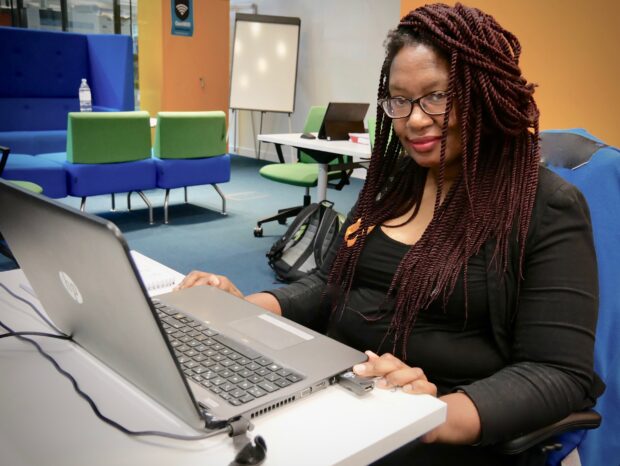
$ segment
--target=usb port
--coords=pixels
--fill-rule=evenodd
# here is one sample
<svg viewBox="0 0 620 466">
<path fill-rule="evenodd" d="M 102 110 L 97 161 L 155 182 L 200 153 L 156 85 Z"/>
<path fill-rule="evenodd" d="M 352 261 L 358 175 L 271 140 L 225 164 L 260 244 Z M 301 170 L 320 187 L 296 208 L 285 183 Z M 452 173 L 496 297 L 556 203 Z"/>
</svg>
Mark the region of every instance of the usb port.
<svg viewBox="0 0 620 466">
<path fill-rule="evenodd" d="M 326 387 L 327 385 L 327 381 L 322 381 L 315 385 L 314 388 L 315 391 L 320 390 Z"/>
<path fill-rule="evenodd" d="M 302 398 L 310 394 L 313 388 L 309 387 L 300 392 L 300 397 Z"/>
</svg>

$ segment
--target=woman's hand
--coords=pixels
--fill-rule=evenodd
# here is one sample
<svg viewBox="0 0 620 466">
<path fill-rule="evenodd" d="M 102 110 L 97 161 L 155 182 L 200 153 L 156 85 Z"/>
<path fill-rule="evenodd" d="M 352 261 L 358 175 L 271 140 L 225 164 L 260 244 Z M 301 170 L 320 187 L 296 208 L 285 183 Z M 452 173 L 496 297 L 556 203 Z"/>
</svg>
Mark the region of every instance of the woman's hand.
<svg viewBox="0 0 620 466">
<path fill-rule="evenodd" d="M 280 315 L 282 312 L 279 303 L 275 297 L 268 293 L 255 293 L 245 297 L 235 285 L 225 276 L 199 271 L 191 271 L 174 290 L 178 290 L 203 285 L 216 287 L 233 295 L 247 301 L 273 313 Z"/>
<path fill-rule="evenodd" d="M 414 394 L 428 394 L 437 397 L 437 387 L 428 380 L 422 369 L 409 366 L 391 354 L 387 353 L 379 356 L 370 351 L 366 351 L 368 358 L 367 362 L 354 366 L 353 370 L 356 374 L 366 377 L 379 377 L 376 383 L 377 388 L 390 388 L 401 387 L 403 392 Z M 447 417 L 445 422 L 421 437 L 422 442 L 429 443 L 436 442 L 454 444 L 472 444 L 479 440 L 481 429 L 480 417 L 475 406 L 469 397 L 464 393 L 450 393 L 439 398 L 447 404 Z"/>
<path fill-rule="evenodd" d="M 437 396 L 437 388 L 433 383 L 429 382 L 422 369 L 409 366 L 391 354 L 387 353 L 379 356 L 371 351 L 365 351 L 369 359 L 366 363 L 356 365 L 353 369 L 356 374 L 366 377 L 380 377 L 375 384 L 378 388 L 391 388 L 400 387 L 404 392 L 414 394 L 428 394 L 433 396 Z"/>
<path fill-rule="evenodd" d="M 244 299 L 244 295 L 240 291 L 227 277 L 206 272 L 196 271 L 191 271 L 174 290 L 178 290 L 203 285 L 212 286 L 220 289 L 240 298 Z"/>
</svg>

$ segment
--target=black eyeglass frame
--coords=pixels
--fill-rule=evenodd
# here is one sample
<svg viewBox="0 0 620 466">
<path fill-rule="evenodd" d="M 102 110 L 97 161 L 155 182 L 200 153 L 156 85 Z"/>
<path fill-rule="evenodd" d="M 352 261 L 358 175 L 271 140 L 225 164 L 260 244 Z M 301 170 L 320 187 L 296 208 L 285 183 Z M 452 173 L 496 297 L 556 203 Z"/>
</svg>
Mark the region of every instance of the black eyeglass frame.
<svg viewBox="0 0 620 466">
<path fill-rule="evenodd" d="M 389 118 L 394 119 L 401 119 L 410 117 L 416 104 L 417 104 L 424 113 L 429 116 L 437 116 L 444 115 L 448 106 L 448 101 L 446 101 L 446 106 L 443 111 L 437 113 L 426 110 L 422 104 L 422 99 L 434 94 L 443 94 L 448 100 L 450 97 L 450 93 L 447 91 L 440 91 L 436 90 L 428 93 L 416 99 L 409 98 L 402 96 L 395 96 L 383 98 L 378 100 L 378 103 L 381 107 L 384 112 Z M 407 115 L 396 117 L 392 117 L 385 108 L 385 104 L 387 104 L 390 100 L 396 98 L 402 99 L 410 102 L 410 109 Z"/>
</svg>

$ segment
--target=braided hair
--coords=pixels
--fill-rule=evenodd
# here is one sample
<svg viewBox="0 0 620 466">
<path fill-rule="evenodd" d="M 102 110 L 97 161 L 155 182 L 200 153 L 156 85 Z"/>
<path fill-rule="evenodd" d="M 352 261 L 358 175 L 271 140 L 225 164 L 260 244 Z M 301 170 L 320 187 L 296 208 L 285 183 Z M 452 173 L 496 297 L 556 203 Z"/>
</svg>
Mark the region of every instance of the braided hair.
<svg viewBox="0 0 620 466">
<path fill-rule="evenodd" d="M 449 66 L 448 102 L 443 121 L 437 194 L 432 218 L 423 235 L 406 253 L 397 268 L 386 296 L 381 317 L 393 310 L 388 333 L 393 339 L 393 352 L 406 357 L 407 341 L 418 315 L 438 299 L 443 299 L 444 307 L 460 275 L 465 279 L 465 319 L 467 319 L 467 275 L 469 258 L 477 254 L 488 240 L 496 242 L 493 263 L 503 272 L 507 270 L 510 243 L 517 240 L 519 247 L 519 279 L 522 269 L 525 242 L 537 187 L 539 158 L 538 133 L 538 110 L 533 98 L 534 85 L 525 80 L 518 65 L 521 49 L 517 38 L 498 24 L 494 18 L 477 9 L 457 4 L 453 7 L 442 4 L 432 4 L 415 9 L 401 19 L 398 27 L 387 36 L 385 60 L 382 67 L 378 92 L 379 100 L 389 96 L 390 67 L 396 54 L 405 46 L 424 44 L 446 59 Z M 378 106 L 374 149 L 365 183 L 361 191 L 354 215 L 357 222 L 347 233 L 334 261 L 327 282 L 333 313 L 342 312 L 352 286 L 356 265 L 371 228 L 413 210 L 413 218 L 419 209 L 428 170 L 404 154 L 404 150 L 392 127 L 392 121 Z M 461 173 L 442 200 L 449 116 L 453 105 L 460 125 L 461 155 Z"/>
</svg>

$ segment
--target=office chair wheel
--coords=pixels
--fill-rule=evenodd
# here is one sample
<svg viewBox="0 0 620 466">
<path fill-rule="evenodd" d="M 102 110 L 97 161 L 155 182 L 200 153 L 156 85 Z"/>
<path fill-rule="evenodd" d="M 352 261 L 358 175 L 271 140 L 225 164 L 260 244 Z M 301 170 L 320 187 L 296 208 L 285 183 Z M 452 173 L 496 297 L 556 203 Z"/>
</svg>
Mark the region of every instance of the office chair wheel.
<svg viewBox="0 0 620 466">
<path fill-rule="evenodd" d="M 253 232 L 255 237 L 263 237 L 263 231 L 262 227 L 255 227 L 255 228 Z"/>
</svg>

